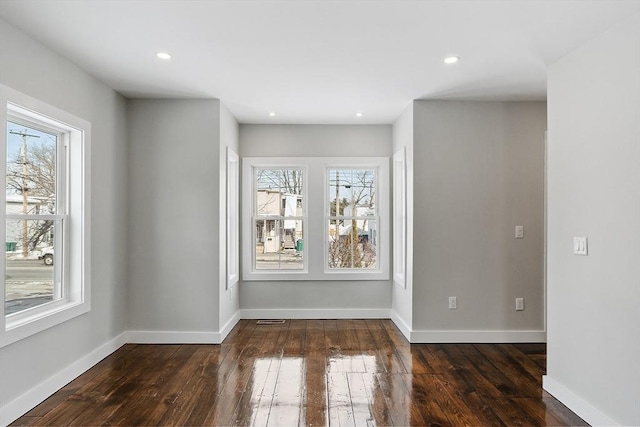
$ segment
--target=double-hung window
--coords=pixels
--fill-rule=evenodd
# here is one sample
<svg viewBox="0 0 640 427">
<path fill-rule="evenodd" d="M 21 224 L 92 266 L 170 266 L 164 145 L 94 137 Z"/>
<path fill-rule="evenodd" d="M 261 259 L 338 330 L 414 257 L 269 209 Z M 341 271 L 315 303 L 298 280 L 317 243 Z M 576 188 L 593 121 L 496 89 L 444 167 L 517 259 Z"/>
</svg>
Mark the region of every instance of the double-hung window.
<svg viewBox="0 0 640 427">
<path fill-rule="evenodd" d="M 1 229 L 5 242 L 5 254 L 1 262 L 4 277 L 2 289 L 4 297 L 0 330 L 0 345 L 6 345 L 88 311 L 90 307 L 88 271 L 89 248 L 87 227 L 88 221 L 87 189 L 88 183 L 88 167 L 87 162 L 90 126 L 88 122 L 6 87 L 2 86 L 3 163 L 5 176 L 4 211 L 5 226 Z"/>
<path fill-rule="evenodd" d="M 316 158 L 243 158 L 243 280 L 387 280 L 389 276 L 389 195 L 388 158 L 373 157 L 351 158 Z"/>
<path fill-rule="evenodd" d="M 256 270 L 270 271 L 279 270 L 305 270 L 304 249 L 304 237 L 305 213 L 304 193 L 303 189 L 305 173 L 304 169 L 299 167 L 267 168 L 259 167 L 254 169 L 254 189 L 252 193 L 253 201 L 253 228 L 255 244 L 255 258 L 254 265 Z"/>
<path fill-rule="evenodd" d="M 377 168 L 364 168 L 360 169 L 348 168 L 333 169 L 328 169 L 328 229 L 327 267 L 332 270 L 347 269 L 351 270 L 360 269 L 376 269 L 378 258 L 376 247 L 377 243 L 377 232 L 376 225 L 379 221 L 376 203 L 377 175 Z"/>
</svg>

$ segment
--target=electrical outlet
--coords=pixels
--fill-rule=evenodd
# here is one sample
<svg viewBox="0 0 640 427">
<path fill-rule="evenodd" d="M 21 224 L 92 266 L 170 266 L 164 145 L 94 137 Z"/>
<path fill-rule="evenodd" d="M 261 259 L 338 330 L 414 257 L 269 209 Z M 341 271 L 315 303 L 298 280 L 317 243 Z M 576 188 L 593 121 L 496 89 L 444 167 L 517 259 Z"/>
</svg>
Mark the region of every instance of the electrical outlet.
<svg viewBox="0 0 640 427">
<path fill-rule="evenodd" d="M 523 311 L 524 309 L 524 298 L 517 298 L 515 299 L 516 305 L 516 311 Z"/>
<path fill-rule="evenodd" d="M 457 297 L 449 297 L 449 309 L 457 309 Z"/>
<path fill-rule="evenodd" d="M 588 255 L 588 241 L 587 237 L 574 237 L 574 254 L 577 255 L 581 255 L 585 256 Z"/>
</svg>

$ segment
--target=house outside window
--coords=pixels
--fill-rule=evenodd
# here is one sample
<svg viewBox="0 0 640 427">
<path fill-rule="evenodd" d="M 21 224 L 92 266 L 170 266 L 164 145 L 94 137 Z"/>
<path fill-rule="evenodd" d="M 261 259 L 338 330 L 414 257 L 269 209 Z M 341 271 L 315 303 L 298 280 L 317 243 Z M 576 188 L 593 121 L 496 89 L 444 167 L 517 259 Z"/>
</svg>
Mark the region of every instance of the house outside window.
<svg viewBox="0 0 640 427">
<path fill-rule="evenodd" d="M 389 261 L 390 255 L 388 158 L 330 158 L 243 158 L 243 201 L 242 224 L 243 232 L 243 280 L 389 280 Z"/>
<path fill-rule="evenodd" d="M 268 169 L 254 168 L 255 197 L 253 205 L 254 210 L 256 270 L 299 270 L 304 269 L 304 238 L 303 228 L 305 216 L 303 198 L 304 173 L 303 169 Z"/>
</svg>

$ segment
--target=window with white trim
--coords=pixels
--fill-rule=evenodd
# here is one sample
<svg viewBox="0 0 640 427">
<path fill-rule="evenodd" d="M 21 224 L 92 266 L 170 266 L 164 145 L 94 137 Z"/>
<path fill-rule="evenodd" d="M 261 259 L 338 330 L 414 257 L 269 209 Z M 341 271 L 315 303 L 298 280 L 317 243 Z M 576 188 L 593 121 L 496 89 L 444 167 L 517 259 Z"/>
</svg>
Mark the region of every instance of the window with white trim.
<svg viewBox="0 0 640 427">
<path fill-rule="evenodd" d="M 255 238 L 255 255 L 254 266 L 255 270 L 305 270 L 304 253 L 304 235 L 303 230 L 305 213 L 303 196 L 304 174 L 303 168 L 273 168 L 255 167 L 253 171 L 254 190 L 252 196 L 253 200 L 252 209 Z"/>
<path fill-rule="evenodd" d="M 389 235 L 389 195 L 388 158 L 325 158 L 243 158 L 242 214 L 243 240 L 243 280 L 388 280 L 390 244 Z"/>
<path fill-rule="evenodd" d="M 90 309 L 88 266 L 89 250 L 87 227 L 89 217 L 86 193 L 88 186 L 88 156 L 90 124 L 79 118 L 2 85 L 1 98 L 5 181 L 3 234 L 5 242 L 5 256 L 1 261 L 4 278 L 2 285 L 4 300 L 2 307 L 2 324 L 0 328 L 0 345 L 4 346 L 86 312 Z"/>
<path fill-rule="evenodd" d="M 328 169 L 329 205 L 327 218 L 328 230 L 328 240 L 327 265 L 329 269 L 375 269 L 377 265 L 377 234 L 376 225 L 379 221 L 375 199 L 375 194 L 377 186 L 377 170 L 372 168 L 356 169 L 352 168 Z"/>
</svg>

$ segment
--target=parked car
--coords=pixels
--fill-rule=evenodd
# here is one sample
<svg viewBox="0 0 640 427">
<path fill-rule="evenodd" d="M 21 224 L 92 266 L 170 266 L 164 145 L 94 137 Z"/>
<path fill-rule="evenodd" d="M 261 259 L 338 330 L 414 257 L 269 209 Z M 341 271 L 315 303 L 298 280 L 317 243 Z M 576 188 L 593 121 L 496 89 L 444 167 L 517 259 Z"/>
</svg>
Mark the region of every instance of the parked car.
<svg viewBox="0 0 640 427">
<path fill-rule="evenodd" d="M 49 265 L 47 266 L 53 265 L 54 259 L 54 248 L 53 246 L 49 246 L 42 249 L 39 258 L 43 260 L 45 265 Z"/>
</svg>

